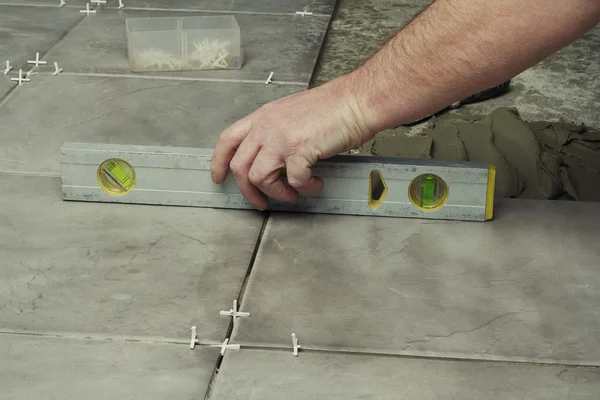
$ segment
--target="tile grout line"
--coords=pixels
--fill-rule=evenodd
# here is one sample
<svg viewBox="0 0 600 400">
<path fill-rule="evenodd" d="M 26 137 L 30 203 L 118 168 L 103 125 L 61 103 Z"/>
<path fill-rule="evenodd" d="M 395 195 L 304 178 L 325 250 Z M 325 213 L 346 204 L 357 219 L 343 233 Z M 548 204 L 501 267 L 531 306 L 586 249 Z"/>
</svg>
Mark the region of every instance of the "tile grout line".
<svg viewBox="0 0 600 400">
<path fill-rule="evenodd" d="M 379 352 L 359 351 L 354 351 L 347 349 L 303 348 L 301 352 L 305 353 L 322 354 L 341 355 L 366 356 L 387 358 L 410 359 L 448 362 L 485 363 L 507 364 L 516 366 L 525 365 L 544 367 L 562 367 L 583 368 L 600 369 L 600 364 L 585 364 L 552 362 L 530 361 L 502 359 L 485 359 L 479 358 L 434 356 L 430 355 L 383 353 Z M 242 345 L 240 349 L 250 351 L 284 352 L 289 353 L 291 349 L 287 347 L 281 346 Z"/>
<path fill-rule="evenodd" d="M 258 253 L 263 241 L 263 239 L 271 214 L 269 211 L 267 211 L 257 238 L 255 246 L 252 255 L 248 264 L 248 267 L 239 293 L 237 299 L 238 304 L 241 310 L 242 302 L 251 274 L 253 270 Z M 217 361 L 208 385 L 204 400 L 210 399 L 214 385 L 216 381 L 224 356 L 220 355 Z M 234 324 L 234 318 L 231 319 L 225 338 L 230 338 L 233 332 Z"/>
<path fill-rule="evenodd" d="M 112 335 L 93 333 L 54 332 L 42 332 L 26 331 L 7 329 L 0 329 L 0 335 L 34 337 L 73 340 L 107 341 L 118 342 L 136 343 L 157 344 L 173 344 L 178 346 L 184 344 L 189 344 L 189 339 L 183 339 L 163 337 L 151 337 Z M 202 347 L 211 347 L 221 344 L 215 341 L 200 341 L 195 346 Z"/>
<path fill-rule="evenodd" d="M 145 8 L 141 7 L 127 7 L 121 9 L 116 6 L 111 5 L 102 7 L 105 10 L 130 11 L 148 11 L 171 12 L 207 13 L 214 14 L 214 13 L 229 14 L 256 15 L 279 16 L 296 16 L 296 12 L 273 12 L 224 10 L 212 9 L 208 10 L 172 8 L 172 9 L 156 7 Z M 40 3 L 36 4 L 30 3 L 0 3 L 0 7 L 22 7 L 45 8 L 74 9 L 81 9 L 82 6 L 78 5 L 73 5 L 67 4 L 62 7 L 52 4 L 44 4 Z M 332 15 L 325 13 L 315 13 L 309 16 L 311 17 L 322 18 L 330 18 Z"/>
<path fill-rule="evenodd" d="M 296 12 L 271 12 L 231 10 L 205 9 L 202 10 L 198 9 L 165 8 L 155 7 L 144 8 L 140 7 L 126 7 L 122 11 L 147 11 L 172 12 L 206 13 L 213 14 L 217 13 L 222 14 L 258 15 L 275 16 L 297 16 Z M 324 18 L 332 17 L 328 14 L 317 13 L 310 15 L 311 17 Z M 109 6 L 104 9 L 121 10 L 117 7 L 113 6 Z"/>
<path fill-rule="evenodd" d="M 517 366 L 522 365 L 545 367 L 560 367 L 600 369 L 600 364 L 586 364 L 551 362 L 528 361 L 501 359 L 489 359 L 457 357 L 431 356 L 427 355 L 382 353 L 377 352 L 340 350 L 333 349 L 303 348 L 303 353 L 342 355 L 367 356 L 375 357 L 422 360 L 449 362 L 509 364 Z M 0 329 L 0 335 L 62 339 L 69 340 L 94 341 L 103 342 L 110 341 L 114 342 L 175 345 L 190 344 L 187 339 L 152 337 L 116 336 L 97 334 L 46 332 L 36 332 L 5 329 Z M 253 351 L 280 352 L 289 353 L 290 348 L 281 346 L 242 345 L 242 350 Z M 203 348 L 213 348 L 221 344 L 214 341 L 198 342 L 196 346 Z M 214 377 L 221 363 L 217 363 Z"/>
<path fill-rule="evenodd" d="M 47 172 L 49 173 L 39 172 L 14 171 L 5 170 L 1 170 L 0 168 L 0 175 L 9 176 L 18 176 L 39 177 L 56 178 L 60 178 L 63 176 L 59 173 L 55 173 Z M 0 108 L 2 104 L 0 101 Z"/>
<path fill-rule="evenodd" d="M 127 78 L 155 80 L 168 80 L 177 81 L 200 82 L 212 82 L 233 83 L 237 83 L 260 84 L 264 86 L 265 80 L 243 79 L 211 78 L 193 77 L 162 76 L 152 75 L 118 74 L 120 73 L 97 73 L 73 72 L 63 71 L 60 75 L 72 76 L 93 77 L 116 78 Z M 273 81 L 270 85 L 291 86 L 298 86 L 307 87 L 308 83 L 297 81 Z M 53 73 L 47 72 L 42 72 L 38 75 L 45 75 L 49 76 Z"/>
</svg>

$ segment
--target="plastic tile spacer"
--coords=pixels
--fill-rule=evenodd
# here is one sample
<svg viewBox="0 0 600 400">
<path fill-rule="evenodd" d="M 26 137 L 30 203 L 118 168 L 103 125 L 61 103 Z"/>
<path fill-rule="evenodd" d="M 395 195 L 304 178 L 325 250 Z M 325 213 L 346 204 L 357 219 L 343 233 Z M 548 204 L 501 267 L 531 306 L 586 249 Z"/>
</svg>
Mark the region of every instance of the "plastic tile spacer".
<svg viewBox="0 0 600 400">
<path fill-rule="evenodd" d="M 86 9 L 84 10 L 79 10 L 80 13 L 86 13 L 86 15 L 95 14 L 96 12 L 96 10 L 90 10 L 90 3 L 87 3 L 86 5 Z"/>
<path fill-rule="evenodd" d="M 124 9 L 125 7 L 123 1 L 124 0 L 119 0 L 119 4 L 118 9 Z"/>
<path fill-rule="evenodd" d="M 11 78 L 11 81 L 18 81 L 18 85 L 22 85 L 22 82 L 29 82 L 30 80 L 30 79 L 26 77 L 24 79 L 23 76 L 22 69 L 19 69 L 19 77 L 17 78 Z"/>
<path fill-rule="evenodd" d="M 238 307 L 237 300 L 233 300 L 233 308 L 228 311 L 220 311 L 220 315 L 223 316 L 230 316 L 233 318 L 233 322 L 234 328 L 236 323 L 236 318 L 243 317 L 250 317 L 250 313 L 246 312 L 242 312 L 238 311 Z"/>
<path fill-rule="evenodd" d="M 195 345 L 200 342 L 199 341 L 197 337 L 196 326 L 192 326 L 191 329 L 191 330 L 190 349 L 194 349 Z"/>
<path fill-rule="evenodd" d="M 306 16 L 310 16 L 313 15 L 313 12 L 309 12 L 305 10 L 306 11 L 296 11 L 296 15 L 301 15 L 302 17 Z"/>
<path fill-rule="evenodd" d="M 297 357 L 298 356 L 298 352 L 301 347 L 298 343 L 298 340 L 294 332 L 290 335 L 292 336 L 293 352 L 293 356 Z"/>
<path fill-rule="evenodd" d="M 40 61 L 39 56 L 39 52 L 36 52 L 36 59 L 34 60 L 28 60 L 27 63 L 30 64 L 35 64 L 35 66 L 44 65 L 48 63 L 45 61 Z"/>
<path fill-rule="evenodd" d="M 105 0 L 90 0 L 90 3 L 95 3 L 97 5 L 105 4 L 108 2 Z"/>
<path fill-rule="evenodd" d="M 222 345 L 214 345 L 211 347 L 221 347 L 221 349 L 220 353 L 222 356 L 225 355 L 227 349 L 233 349 L 238 350 L 242 347 L 238 344 L 229 344 L 229 338 L 226 338 Z"/>
<path fill-rule="evenodd" d="M 269 76 L 265 82 L 266 85 L 270 84 L 271 82 L 272 84 L 272 77 L 273 79 L 274 72 L 270 72 Z"/>
<path fill-rule="evenodd" d="M 237 300 L 233 300 L 233 308 L 228 311 L 220 311 L 220 315 L 224 316 L 241 317 L 249 317 L 250 313 L 246 312 L 242 312 L 238 311 L 238 307 Z"/>
<path fill-rule="evenodd" d="M 12 65 L 11 67 L 10 62 L 8 59 L 6 62 L 6 66 L 4 70 L 4 75 L 7 75 L 12 69 Z"/>
<path fill-rule="evenodd" d="M 55 70 L 53 73 L 54 76 L 56 76 L 60 74 L 63 70 L 61 67 L 60 69 L 57 62 L 54 62 Z"/>
<path fill-rule="evenodd" d="M 60 4 L 59 7 L 62 7 L 66 5 L 65 0 L 60 0 Z"/>
</svg>

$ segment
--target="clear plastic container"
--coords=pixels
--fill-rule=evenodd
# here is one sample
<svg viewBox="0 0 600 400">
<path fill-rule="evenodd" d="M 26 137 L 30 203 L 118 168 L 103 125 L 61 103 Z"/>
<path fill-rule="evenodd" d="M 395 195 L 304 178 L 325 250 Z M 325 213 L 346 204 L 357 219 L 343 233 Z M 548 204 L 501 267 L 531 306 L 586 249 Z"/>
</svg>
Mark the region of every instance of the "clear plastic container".
<svg viewBox="0 0 600 400">
<path fill-rule="evenodd" d="M 227 69 L 240 69 L 243 64 L 243 51 L 241 45 L 241 36 L 239 26 L 234 16 L 228 15 L 215 16 L 132 18 L 126 18 L 126 24 L 130 70 L 134 72 L 199 70 Z"/>
</svg>

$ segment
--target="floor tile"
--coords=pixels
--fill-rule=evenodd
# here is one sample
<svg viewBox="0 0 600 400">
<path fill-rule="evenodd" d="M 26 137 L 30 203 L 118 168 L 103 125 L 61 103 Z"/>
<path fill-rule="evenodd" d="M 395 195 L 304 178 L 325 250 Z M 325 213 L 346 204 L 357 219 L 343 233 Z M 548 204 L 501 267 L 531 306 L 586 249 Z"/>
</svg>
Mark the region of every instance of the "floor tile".
<svg viewBox="0 0 600 400">
<path fill-rule="evenodd" d="M 61 75 L 57 77 L 50 75 L 33 75 L 32 81 L 19 88 L 0 109 L 0 171 L 60 174 L 60 148 L 66 141 L 101 143 L 187 146 L 213 148 L 221 131 L 268 102 L 300 90 L 298 86 L 274 85 L 263 85 L 227 82 L 198 82 L 128 78 L 108 78 Z"/>
<path fill-rule="evenodd" d="M 600 232 L 600 207 L 598 203 L 553 202 L 515 200 L 498 202 L 495 221 L 483 223 L 450 222 L 340 216 L 274 214 L 270 217 L 241 307 L 252 316 L 240 322 L 233 340 L 245 344 L 291 347 L 290 332 L 295 332 L 305 347 L 483 359 L 499 359 L 600 365 L 600 272 L 598 268 Z"/>
<path fill-rule="evenodd" d="M 310 80 L 326 30 L 328 22 L 328 18 L 305 18 L 294 16 L 260 15 L 240 14 L 235 16 L 240 26 L 245 60 L 242 68 L 237 70 L 164 72 L 151 74 L 161 76 L 177 76 L 214 79 L 265 81 L 272 70 L 274 74 L 273 81 L 287 81 L 308 84 Z M 67 72 L 132 74 L 129 68 L 125 22 L 125 18 L 156 17 L 190 15 L 184 12 L 132 11 L 101 10 L 101 12 L 85 20 L 46 58 L 50 61 L 57 61 Z"/>
<path fill-rule="evenodd" d="M 29 67 L 26 61 L 35 59 L 36 51 L 42 57 L 55 45 L 80 21 L 84 18 L 84 14 L 73 8 L 28 7 L 0 5 L 0 66 L 4 67 L 6 60 L 9 60 L 15 71 L 21 68 L 25 69 Z"/>
<path fill-rule="evenodd" d="M 0 384 L 2 388 L 1 399 L 75 400 L 80 399 L 98 400 L 127 399 L 156 399 L 175 398 L 184 400 L 203 399 L 206 392 L 219 354 L 219 349 L 198 347 L 193 350 L 186 346 L 170 344 L 154 344 L 134 342 L 78 340 L 71 340 L 30 336 L 0 335 Z"/>
<path fill-rule="evenodd" d="M 191 334 L 190 327 L 196 324 L 200 340 L 222 342 L 230 322 L 229 318 L 220 316 L 218 311 L 230 309 L 233 301 L 239 294 L 263 220 L 259 213 L 207 209 L 64 202 L 60 199 L 60 178 L 0 175 L 0 314 L 0 330 L 39 332 L 67 332 L 116 336 L 155 337 L 189 340 Z"/>
<path fill-rule="evenodd" d="M 214 11 L 239 12 L 270 13 L 292 13 L 305 10 L 314 14 L 321 14 L 332 15 L 336 0 L 288 0 L 284 1 L 278 0 L 241 0 L 225 2 L 217 0 L 208 0 L 192 2 L 185 0 L 124 0 L 126 8 L 136 8 L 149 9 L 153 8 L 175 10 L 191 10 Z"/>
<path fill-rule="evenodd" d="M 332 400 L 376 399 L 381 400 L 431 400 L 436 399 L 459 400 L 471 400 L 537 399 L 560 400 L 568 398 L 595 399 L 600 391 L 600 369 L 499 363 L 431 360 L 360 355 L 317 353 L 302 353 L 296 358 L 287 352 L 273 351 L 244 350 L 237 352 L 231 352 L 226 355 L 216 378 L 211 400 L 257 399 L 264 400 L 297 400 L 326 398 Z"/>
</svg>

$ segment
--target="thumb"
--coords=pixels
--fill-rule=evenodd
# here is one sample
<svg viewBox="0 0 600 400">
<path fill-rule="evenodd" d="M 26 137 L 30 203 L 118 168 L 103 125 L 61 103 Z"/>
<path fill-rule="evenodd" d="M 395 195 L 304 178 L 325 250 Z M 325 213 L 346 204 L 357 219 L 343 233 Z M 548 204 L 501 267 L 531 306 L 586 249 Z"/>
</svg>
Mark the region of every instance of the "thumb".
<svg viewBox="0 0 600 400">
<path fill-rule="evenodd" d="M 324 182 L 321 178 L 312 176 L 312 167 L 314 163 L 301 153 L 296 153 L 286 159 L 287 180 L 289 185 L 301 193 L 306 194 L 310 194 L 322 190 L 324 186 Z"/>
</svg>

